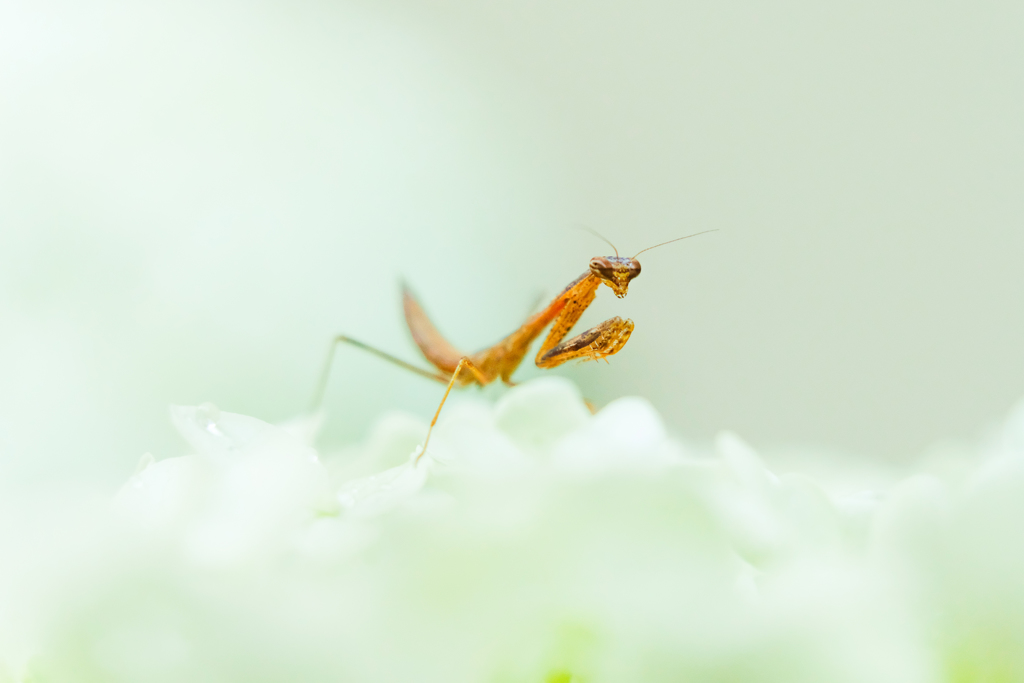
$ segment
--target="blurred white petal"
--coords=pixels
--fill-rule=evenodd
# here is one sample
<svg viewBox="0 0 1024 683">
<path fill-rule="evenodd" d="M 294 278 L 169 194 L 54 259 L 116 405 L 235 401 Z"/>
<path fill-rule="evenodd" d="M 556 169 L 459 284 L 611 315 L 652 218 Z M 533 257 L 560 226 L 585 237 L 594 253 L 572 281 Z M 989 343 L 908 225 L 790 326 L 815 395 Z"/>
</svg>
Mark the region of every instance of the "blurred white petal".
<svg viewBox="0 0 1024 683">
<path fill-rule="evenodd" d="M 915 474 L 889 488 L 836 496 L 803 472 L 775 475 L 751 446 L 726 432 L 707 453 L 674 441 L 648 401 L 622 398 L 591 416 L 574 387 L 559 379 L 515 386 L 495 407 L 478 400 L 461 401 L 443 414 L 427 453 L 417 458 L 425 424 L 397 414 L 380 419 L 365 443 L 321 460 L 308 443 L 312 422 L 293 421 L 288 429 L 207 406 L 173 408 L 172 417 L 194 454 L 155 461 L 148 455 L 116 496 L 110 515 L 82 516 L 74 536 L 49 532 L 53 551 L 8 564 L 0 578 L 17 581 L 23 597 L 6 603 L 38 618 L 0 624 L 13 676 L 25 665 L 40 680 L 168 681 L 201 680 L 215 670 L 218 680 L 484 681 L 489 680 L 891 682 L 1024 679 L 1024 552 L 1016 541 L 1024 514 L 1024 460 L 999 440 L 962 470 Z M 15 584 L 0 584 L 9 597 Z"/>
</svg>

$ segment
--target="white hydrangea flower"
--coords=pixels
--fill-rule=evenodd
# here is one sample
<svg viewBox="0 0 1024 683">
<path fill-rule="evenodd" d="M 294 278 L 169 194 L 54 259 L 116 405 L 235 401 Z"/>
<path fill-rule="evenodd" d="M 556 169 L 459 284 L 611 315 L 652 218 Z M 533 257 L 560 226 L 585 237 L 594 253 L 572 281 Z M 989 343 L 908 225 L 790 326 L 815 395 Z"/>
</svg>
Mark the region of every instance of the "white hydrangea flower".
<svg viewBox="0 0 1024 683">
<path fill-rule="evenodd" d="M 215 681 L 430 681 L 463 682 L 739 681 L 917 683 L 948 681 L 1024 681 L 1024 552 L 1017 538 L 1024 514 L 1024 408 L 1017 410 L 992 444 L 965 461 L 921 471 L 885 490 L 842 492 L 802 474 L 776 475 L 737 435 L 723 434 L 708 453 L 672 439 L 654 409 L 643 399 L 624 397 L 591 416 L 572 384 L 548 377 L 512 389 L 494 406 L 470 401 L 447 409 L 426 454 L 417 459 L 424 423 L 398 415 L 383 418 L 361 446 L 322 460 L 309 444 L 315 419 L 280 427 L 208 407 L 172 409 L 172 418 L 195 454 L 142 463 L 105 513 L 90 512 L 53 538 L 46 556 L 17 556 L 0 575 L 4 595 L 14 595 L 14 578 L 29 587 L 19 613 L 36 615 L 20 629 L 0 616 L 0 656 L 7 667 L 6 680 L 146 682 Z"/>
</svg>

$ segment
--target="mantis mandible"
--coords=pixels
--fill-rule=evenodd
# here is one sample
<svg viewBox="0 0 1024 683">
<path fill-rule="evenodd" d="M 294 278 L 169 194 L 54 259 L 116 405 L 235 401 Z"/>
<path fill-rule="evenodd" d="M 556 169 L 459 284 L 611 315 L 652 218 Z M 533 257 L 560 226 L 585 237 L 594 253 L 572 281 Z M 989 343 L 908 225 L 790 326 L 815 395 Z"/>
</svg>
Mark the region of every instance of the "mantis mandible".
<svg viewBox="0 0 1024 683">
<path fill-rule="evenodd" d="M 512 385 L 511 376 L 521 363 L 533 342 L 550 323 L 551 327 L 535 358 L 535 364 L 542 369 L 554 368 L 572 359 L 597 360 L 616 354 L 624 347 L 634 328 L 632 320 L 613 317 L 567 340 L 563 340 L 594 299 L 601 284 L 607 285 L 619 299 L 626 297 L 630 282 L 640 274 L 641 266 L 636 257 L 648 250 L 716 230 L 707 230 L 646 248 L 632 257 L 621 257 L 613 244 L 601 236 L 615 250 L 615 256 L 592 257 L 587 271 L 573 281 L 542 310 L 531 316 L 516 330 L 493 346 L 468 355 L 456 349 L 439 333 L 407 286 L 403 282 L 402 295 L 405 320 L 417 346 L 437 371 L 424 370 L 376 348 L 344 335 L 338 335 L 332 340 L 312 405 L 313 413 L 320 408 L 337 345 L 343 343 L 350 344 L 422 376 L 444 383 L 447 387 L 430 424 L 417 460 L 425 453 L 433 429 L 453 386 L 487 385 L 499 379 L 507 385 Z"/>
</svg>

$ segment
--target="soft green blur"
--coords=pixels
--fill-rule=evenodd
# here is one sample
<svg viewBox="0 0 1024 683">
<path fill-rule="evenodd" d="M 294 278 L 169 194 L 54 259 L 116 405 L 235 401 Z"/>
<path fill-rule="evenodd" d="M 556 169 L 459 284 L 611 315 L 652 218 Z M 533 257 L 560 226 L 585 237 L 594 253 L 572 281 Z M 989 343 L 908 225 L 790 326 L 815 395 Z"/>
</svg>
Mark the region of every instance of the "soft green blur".
<svg viewBox="0 0 1024 683">
<path fill-rule="evenodd" d="M 943 5 L 925 2 L 690 4 L 663 2 L 213 2 L 42 2 L 0 4 L 0 475 L 9 481 L 67 478 L 119 482 L 145 450 L 162 457 L 182 452 L 167 419 L 167 404 L 212 401 L 224 408 L 274 421 L 305 411 L 329 336 L 342 331 L 416 361 L 398 311 L 397 280 L 408 278 L 451 341 L 472 351 L 513 330 L 540 295 L 553 295 L 608 247 L 573 226 L 599 229 L 625 253 L 704 228 L 722 231 L 643 255 L 644 272 L 622 302 L 602 292 L 584 324 L 617 314 L 634 319 L 637 332 L 613 362 L 558 369 L 599 404 L 623 395 L 644 395 L 664 414 L 672 431 L 704 438 L 727 426 L 765 447 L 809 442 L 901 459 L 941 437 L 969 437 L 1024 392 L 1024 332 L 1017 299 L 1024 289 L 1021 94 L 1023 6 L 1014 2 Z M 327 443 L 342 444 L 366 433 L 370 418 L 389 408 L 429 416 L 442 388 L 351 351 L 343 353 L 329 389 Z"/>
</svg>

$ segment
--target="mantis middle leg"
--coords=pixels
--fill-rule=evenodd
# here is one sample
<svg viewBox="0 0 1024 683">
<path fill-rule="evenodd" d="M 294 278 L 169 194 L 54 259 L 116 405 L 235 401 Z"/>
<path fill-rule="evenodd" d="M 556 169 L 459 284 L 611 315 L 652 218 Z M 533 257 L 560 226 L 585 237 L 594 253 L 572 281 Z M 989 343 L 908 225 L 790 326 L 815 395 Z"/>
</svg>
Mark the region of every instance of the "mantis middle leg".
<svg viewBox="0 0 1024 683">
<path fill-rule="evenodd" d="M 373 354 L 387 361 L 414 373 L 439 382 L 444 383 L 449 381 L 449 376 L 440 372 L 433 372 L 420 368 L 381 350 L 344 335 L 338 335 L 331 341 L 320 378 L 311 403 L 310 412 L 316 412 L 321 406 L 337 346 L 342 343 L 346 343 Z"/>
</svg>

